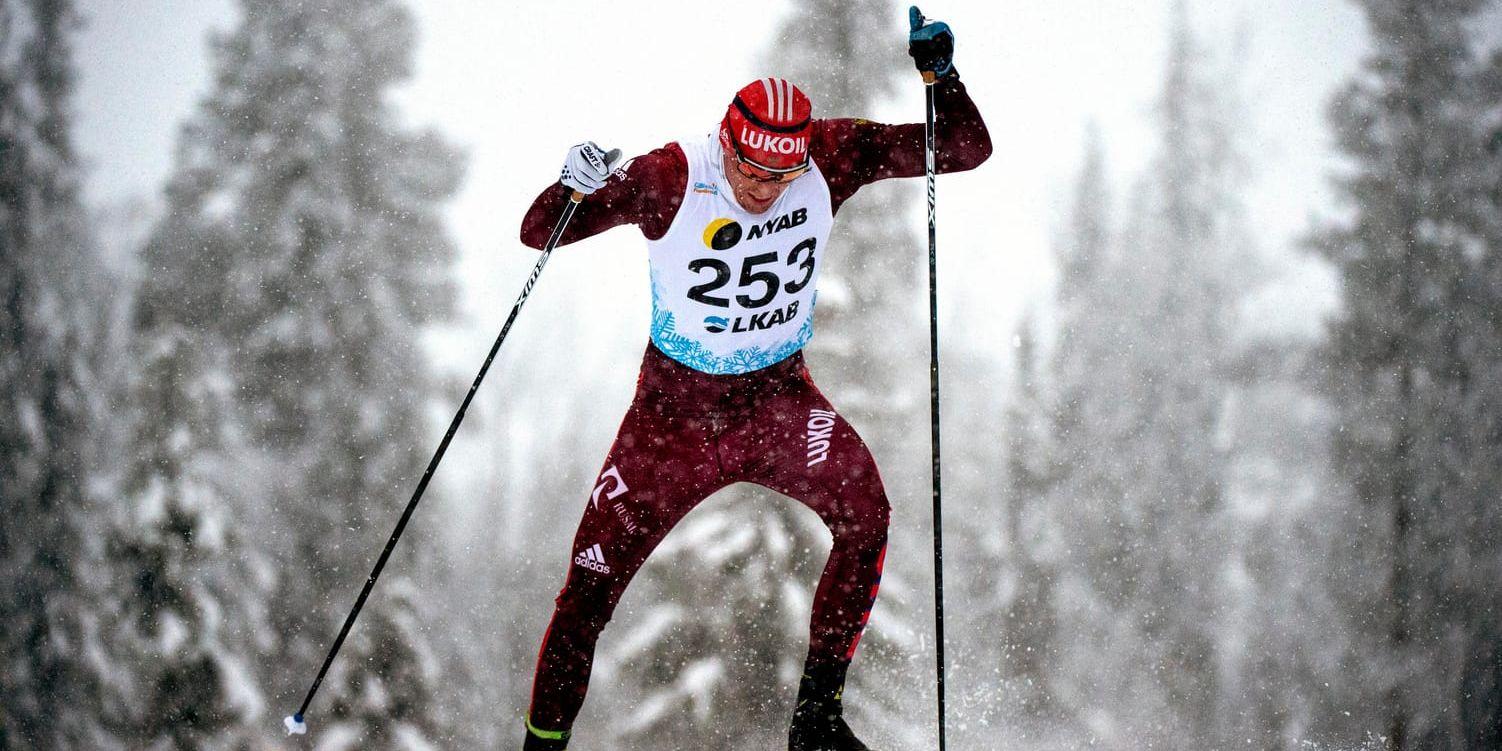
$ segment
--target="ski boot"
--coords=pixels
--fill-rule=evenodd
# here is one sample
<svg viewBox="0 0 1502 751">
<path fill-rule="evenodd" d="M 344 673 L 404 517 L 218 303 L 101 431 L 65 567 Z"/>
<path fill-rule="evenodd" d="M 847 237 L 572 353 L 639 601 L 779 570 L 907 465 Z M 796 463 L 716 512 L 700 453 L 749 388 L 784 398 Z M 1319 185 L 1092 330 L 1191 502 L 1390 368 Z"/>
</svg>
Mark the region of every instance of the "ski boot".
<svg viewBox="0 0 1502 751">
<path fill-rule="evenodd" d="M 869 747 L 856 737 L 842 717 L 842 701 L 844 666 L 824 668 L 811 668 L 804 674 L 800 684 L 798 698 L 789 733 L 789 751 L 870 751 Z"/>
</svg>

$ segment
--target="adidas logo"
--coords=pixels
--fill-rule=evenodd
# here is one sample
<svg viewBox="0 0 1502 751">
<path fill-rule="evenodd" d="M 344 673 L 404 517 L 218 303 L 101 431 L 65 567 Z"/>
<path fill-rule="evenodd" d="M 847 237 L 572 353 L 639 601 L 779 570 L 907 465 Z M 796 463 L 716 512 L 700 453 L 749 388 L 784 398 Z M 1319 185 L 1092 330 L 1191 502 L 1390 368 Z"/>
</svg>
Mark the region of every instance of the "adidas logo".
<svg viewBox="0 0 1502 751">
<path fill-rule="evenodd" d="M 611 573 L 611 568 L 605 561 L 600 545 L 596 544 L 580 553 L 574 559 L 575 564 L 596 572 L 607 575 Z"/>
</svg>

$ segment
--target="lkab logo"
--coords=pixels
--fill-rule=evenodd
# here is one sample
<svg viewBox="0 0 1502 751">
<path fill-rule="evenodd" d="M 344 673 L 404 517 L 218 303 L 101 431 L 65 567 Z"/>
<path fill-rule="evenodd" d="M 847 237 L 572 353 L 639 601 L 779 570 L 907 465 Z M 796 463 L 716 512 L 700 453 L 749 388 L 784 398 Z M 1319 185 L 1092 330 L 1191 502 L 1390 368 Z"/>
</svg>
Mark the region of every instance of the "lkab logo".
<svg viewBox="0 0 1502 751">
<path fill-rule="evenodd" d="M 711 333 L 720 333 L 728 330 L 736 334 L 769 329 L 794 320 L 799 308 L 799 301 L 794 300 L 785 307 L 763 312 L 730 318 L 719 316 L 709 316 L 704 319 L 705 330 Z"/>
</svg>

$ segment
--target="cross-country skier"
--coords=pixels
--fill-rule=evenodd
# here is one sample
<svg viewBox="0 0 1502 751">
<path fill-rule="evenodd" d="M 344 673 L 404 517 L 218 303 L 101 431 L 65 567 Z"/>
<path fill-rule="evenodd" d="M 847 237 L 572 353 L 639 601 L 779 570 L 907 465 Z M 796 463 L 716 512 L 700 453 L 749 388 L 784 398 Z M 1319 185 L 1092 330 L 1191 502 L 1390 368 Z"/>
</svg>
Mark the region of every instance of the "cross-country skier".
<svg viewBox="0 0 1502 751">
<path fill-rule="evenodd" d="M 586 505 L 572 548 L 569 570 L 539 654 L 523 749 L 564 749 L 585 696 L 596 642 L 628 583 L 660 540 L 702 499 L 735 482 L 752 482 L 788 495 L 814 510 L 833 533 L 833 547 L 815 594 L 807 658 L 789 734 L 790 750 L 866 749 L 843 720 L 841 699 L 846 673 L 876 596 L 886 546 L 889 506 L 876 466 L 863 441 L 813 384 L 801 351 L 812 335 L 815 294 L 834 215 L 861 186 L 883 179 L 924 175 L 924 124 L 888 125 L 856 119 L 812 119 L 810 100 L 786 80 L 764 77 L 737 92 L 716 132 L 666 145 L 615 169 L 598 146 L 586 142 L 569 150 L 560 182 L 542 192 L 524 218 L 520 238 L 531 247 L 542 249 L 560 208 L 573 190 L 590 195 L 578 208 L 559 244 L 577 241 L 622 224 L 636 224 L 647 239 L 653 298 L 652 329 L 635 396 Z M 936 73 L 937 171 L 953 172 L 974 169 L 992 152 L 988 131 L 952 65 L 953 36 L 946 24 L 916 20 L 908 44 L 919 70 Z"/>
</svg>

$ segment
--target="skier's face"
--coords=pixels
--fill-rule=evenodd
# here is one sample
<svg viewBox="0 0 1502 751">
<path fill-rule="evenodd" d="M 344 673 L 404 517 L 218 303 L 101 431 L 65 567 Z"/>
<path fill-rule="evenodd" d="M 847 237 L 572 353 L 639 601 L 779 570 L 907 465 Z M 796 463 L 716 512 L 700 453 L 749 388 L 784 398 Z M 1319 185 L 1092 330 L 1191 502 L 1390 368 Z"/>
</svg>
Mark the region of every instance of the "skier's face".
<svg viewBox="0 0 1502 751">
<path fill-rule="evenodd" d="M 790 182 L 766 182 L 754 180 L 742 174 L 737 168 L 735 155 L 721 150 L 724 161 L 723 170 L 737 202 L 742 208 L 751 213 L 758 214 L 767 212 L 787 188 Z"/>
</svg>

